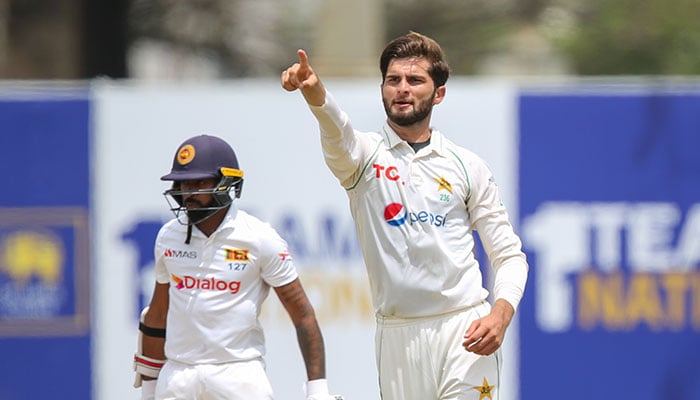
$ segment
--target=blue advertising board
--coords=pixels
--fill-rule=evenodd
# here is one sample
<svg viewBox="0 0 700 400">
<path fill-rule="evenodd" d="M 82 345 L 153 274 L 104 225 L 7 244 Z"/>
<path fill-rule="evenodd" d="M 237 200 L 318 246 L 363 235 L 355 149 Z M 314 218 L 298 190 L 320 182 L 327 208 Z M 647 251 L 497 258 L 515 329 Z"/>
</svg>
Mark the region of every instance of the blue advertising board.
<svg viewBox="0 0 700 400">
<path fill-rule="evenodd" d="M 588 87 L 585 92 L 570 88 L 558 90 L 524 92 L 519 99 L 520 158 L 519 163 L 520 227 L 531 267 L 526 295 L 520 306 L 520 399 L 590 399 L 681 400 L 700 399 L 700 185 L 700 93 L 647 87 Z"/>
<path fill-rule="evenodd" d="M 0 150 L 0 169 L 3 173 L 3 183 L 0 192 L 0 352 L 5 360 L 0 367 L 0 398 L 5 400 L 50 398 L 90 399 L 92 394 L 90 322 L 89 259 L 90 184 L 89 163 L 89 104 L 87 91 L 72 92 L 49 97 L 25 96 L 0 99 Z"/>
</svg>

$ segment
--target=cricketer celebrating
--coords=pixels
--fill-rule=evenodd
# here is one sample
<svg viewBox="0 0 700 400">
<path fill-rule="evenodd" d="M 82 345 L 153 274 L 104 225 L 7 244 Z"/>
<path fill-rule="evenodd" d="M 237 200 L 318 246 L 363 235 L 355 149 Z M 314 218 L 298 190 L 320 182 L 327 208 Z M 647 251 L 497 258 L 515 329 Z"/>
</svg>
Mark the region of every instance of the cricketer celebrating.
<svg viewBox="0 0 700 400">
<path fill-rule="evenodd" d="M 444 100 L 449 68 L 442 50 L 435 41 L 421 34 L 411 32 L 390 42 L 383 51 L 380 60 L 382 98 L 387 120 L 380 132 L 360 132 L 354 129 L 348 115 L 341 110 L 310 65 L 305 51 L 298 50 L 299 61 L 282 72 L 281 85 L 287 91 L 300 90 L 319 124 L 323 152 L 327 165 L 346 190 L 368 273 L 376 316 L 376 358 L 382 400 L 475 399 L 497 399 L 500 384 L 501 344 L 522 296 L 527 278 L 528 266 L 519 237 L 515 234 L 490 169 L 480 157 L 454 143 L 429 124 L 433 108 Z M 495 272 L 494 305 L 489 304 L 474 250 L 473 231 L 477 231 Z"/>
</svg>

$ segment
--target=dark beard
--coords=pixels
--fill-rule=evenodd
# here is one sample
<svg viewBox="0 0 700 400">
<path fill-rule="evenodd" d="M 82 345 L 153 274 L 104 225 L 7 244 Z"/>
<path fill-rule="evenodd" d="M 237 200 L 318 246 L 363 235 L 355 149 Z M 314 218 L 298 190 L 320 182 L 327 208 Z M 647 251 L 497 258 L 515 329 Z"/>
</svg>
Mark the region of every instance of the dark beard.
<svg viewBox="0 0 700 400">
<path fill-rule="evenodd" d="M 385 100 L 383 101 L 386 114 L 389 120 L 400 126 L 409 126 L 426 119 L 432 110 L 434 95 L 434 93 L 430 98 L 419 102 L 416 109 L 413 112 L 400 114 L 391 112 L 391 105 Z"/>
<path fill-rule="evenodd" d="M 188 219 L 190 224 L 195 225 L 200 222 L 201 222 L 219 210 L 214 209 L 212 210 L 190 209 L 187 210 Z M 212 198 L 208 203 L 200 206 L 200 208 L 214 207 L 217 206 L 216 202 Z"/>
</svg>

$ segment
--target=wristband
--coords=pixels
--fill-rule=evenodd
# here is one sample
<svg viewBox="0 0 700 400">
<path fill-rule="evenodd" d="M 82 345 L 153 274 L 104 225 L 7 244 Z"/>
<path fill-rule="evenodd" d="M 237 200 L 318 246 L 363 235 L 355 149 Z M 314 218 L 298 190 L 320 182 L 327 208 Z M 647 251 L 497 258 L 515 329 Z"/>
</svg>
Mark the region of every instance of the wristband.
<svg viewBox="0 0 700 400">
<path fill-rule="evenodd" d="M 328 395 L 328 384 L 326 379 L 315 379 L 317 380 L 307 381 L 305 389 L 307 397 L 319 394 Z"/>
<path fill-rule="evenodd" d="M 166 329 L 162 328 L 156 328 L 150 327 L 146 325 L 142 322 L 140 322 L 139 325 L 139 330 L 145 335 L 153 337 L 164 338 L 166 337 Z"/>
</svg>

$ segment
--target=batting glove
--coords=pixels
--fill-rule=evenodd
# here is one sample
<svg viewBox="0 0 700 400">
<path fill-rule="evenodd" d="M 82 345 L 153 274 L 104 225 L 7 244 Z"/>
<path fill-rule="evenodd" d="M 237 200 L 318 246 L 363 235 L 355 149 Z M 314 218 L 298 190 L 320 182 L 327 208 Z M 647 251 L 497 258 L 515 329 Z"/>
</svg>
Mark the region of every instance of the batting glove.
<svg viewBox="0 0 700 400">
<path fill-rule="evenodd" d="M 143 380 L 141 384 L 141 400 L 155 400 L 155 389 L 157 384 L 157 380 Z"/>
</svg>

